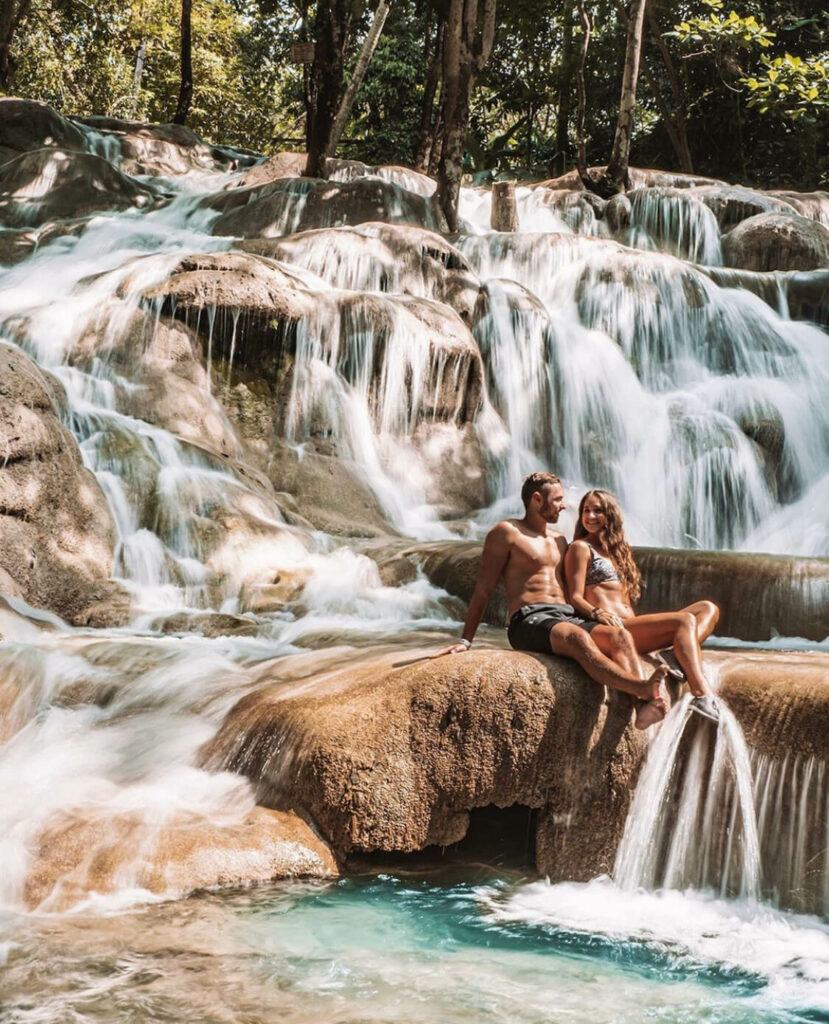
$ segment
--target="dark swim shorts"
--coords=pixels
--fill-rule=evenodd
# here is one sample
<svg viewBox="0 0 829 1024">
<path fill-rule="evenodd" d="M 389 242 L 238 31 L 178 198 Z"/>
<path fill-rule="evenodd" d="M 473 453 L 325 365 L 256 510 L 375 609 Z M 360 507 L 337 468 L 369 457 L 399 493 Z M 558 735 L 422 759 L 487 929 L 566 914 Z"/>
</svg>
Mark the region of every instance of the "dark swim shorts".
<svg viewBox="0 0 829 1024">
<path fill-rule="evenodd" d="M 577 616 L 572 605 L 566 604 L 551 604 L 535 603 L 522 606 L 512 615 L 508 627 L 508 640 L 514 649 L 543 653 L 550 653 L 551 649 L 549 636 L 551 628 L 560 623 L 571 623 L 589 632 L 597 626 L 598 622 Z"/>
</svg>

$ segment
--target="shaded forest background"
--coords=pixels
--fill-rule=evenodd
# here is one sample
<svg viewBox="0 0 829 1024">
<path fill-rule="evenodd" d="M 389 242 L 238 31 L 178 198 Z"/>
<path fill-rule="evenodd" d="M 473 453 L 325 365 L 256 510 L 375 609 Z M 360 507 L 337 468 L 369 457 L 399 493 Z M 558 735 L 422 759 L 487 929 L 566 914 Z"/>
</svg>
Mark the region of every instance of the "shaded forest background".
<svg viewBox="0 0 829 1024">
<path fill-rule="evenodd" d="M 736 3 L 734 12 L 719 0 L 678 3 L 650 0 L 647 8 L 631 158 L 632 164 L 687 171 L 752 184 L 815 188 L 829 185 L 827 147 L 829 15 L 811 0 L 770 4 Z M 538 178 L 560 173 L 574 165 L 576 145 L 576 70 L 583 35 L 579 7 L 591 18 L 592 36 L 585 62 L 585 140 L 590 163 L 606 162 L 615 129 L 626 42 L 626 7 L 620 2 L 578 4 L 549 0 L 498 0 L 494 45 L 472 91 L 463 170 L 485 180 L 499 174 Z M 8 94 L 43 100 L 65 114 L 96 114 L 160 122 L 174 118 L 181 84 L 181 0 L 1 0 L 0 5 L 0 83 Z M 266 152 L 304 148 L 310 66 L 297 62 L 292 45 L 316 37 L 316 18 L 331 17 L 331 4 L 283 0 L 191 0 L 193 91 L 186 124 L 210 140 Z M 439 131 L 440 71 L 439 28 L 449 0 L 394 0 L 336 153 L 370 163 L 401 163 L 431 170 L 423 133 Z M 355 0 L 347 5 L 348 34 L 344 44 L 345 80 L 350 76 L 377 3 Z"/>
</svg>

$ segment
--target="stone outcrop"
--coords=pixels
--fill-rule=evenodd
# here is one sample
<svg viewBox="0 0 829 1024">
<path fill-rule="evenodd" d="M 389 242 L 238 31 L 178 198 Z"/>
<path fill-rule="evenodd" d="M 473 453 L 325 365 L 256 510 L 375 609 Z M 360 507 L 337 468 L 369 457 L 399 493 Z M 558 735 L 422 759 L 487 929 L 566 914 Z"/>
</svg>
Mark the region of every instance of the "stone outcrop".
<svg viewBox="0 0 829 1024">
<path fill-rule="evenodd" d="M 379 179 L 361 179 L 345 182 L 300 178 L 285 178 L 259 186 L 220 192 L 205 200 L 205 205 L 220 211 L 222 215 L 211 225 L 213 234 L 240 237 L 273 237 L 311 229 L 378 221 L 410 224 L 438 230 L 443 226 L 438 208 L 432 199 L 411 192 L 391 182 Z"/>
<path fill-rule="evenodd" d="M 825 610 L 829 602 L 829 559 L 803 558 L 775 555 L 635 547 L 634 554 L 643 577 L 644 587 L 638 610 L 643 613 L 678 609 L 698 600 L 709 599 L 720 605 L 721 615 L 716 633 L 746 641 L 768 640 L 774 634 L 824 640 L 827 630 Z M 480 561 L 481 546 L 474 542 L 458 541 L 379 548 L 368 551 L 387 575 L 399 574 L 403 563 L 419 566 L 430 580 L 467 604 L 472 595 Z M 483 619 L 494 626 L 503 626 L 506 620 L 506 605 L 500 586 L 494 593 Z"/>
<path fill-rule="evenodd" d="M 443 302 L 449 305 L 465 319 L 469 319 L 479 293 L 480 283 L 463 254 L 435 232 L 409 225 L 370 222 L 361 225 L 308 231 L 286 237 L 242 240 L 236 245 L 238 249 L 300 266 L 319 276 L 334 287 L 369 291 L 402 292 Z"/>
<path fill-rule="evenodd" d="M 753 641 L 770 639 L 774 634 L 822 641 L 827 635 L 826 609 L 829 604 L 829 559 L 729 552 L 636 548 L 635 556 L 646 584 L 639 607 L 643 613 L 680 607 L 702 599 L 713 600 L 722 609 L 717 631 L 718 635 Z"/>
<path fill-rule="evenodd" d="M 644 748 L 644 738 L 630 726 L 632 701 L 615 693 L 607 703 L 603 688 L 589 681 L 571 661 L 513 652 L 475 650 L 462 657 L 422 660 L 428 650 L 386 655 L 325 676 L 310 690 L 293 693 L 283 686 L 265 687 L 239 702 L 203 754 L 208 766 L 241 772 L 250 779 L 261 804 L 302 807 L 335 849 L 342 854 L 360 851 L 411 851 L 458 842 L 467 832 L 470 811 L 491 805 L 507 807 L 517 804 L 542 810 L 537 837 L 537 867 L 553 878 L 586 879 L 611 867 Z"/>
<path fill-rule="evenodd" d="M 377 178 L 396 183 L 411 192 L 424 196 L 431 196 L 436 188 L 435 180 L 408 167 L 389 165 L 379 166 L 367 165 L 360 161 L 335 158 L 329 158 L 326 163 L 326 174 L 329 181 L 351 181 L 357 178 Z M 233 189 L 264 185 L 288 177 L 303 177 L 307 159 L 307 153 L 284 151 L 273 155 L 252 167 L 242 175 L 227 184 L 227 189 Z"/>
<path fill-rule="evenodd" d="M 4 163 L 23 153 L 46 147 L 54 147 L 66 150 L 81 150 L 85 148 L 85 137 L 83 131 L 70 121 L 62 117 L 46 104 L 37 101 L 0 97 L 0 163 Z"/>
<path fill-rule="evenodd" d="M 631 188 L 661 186 L 679 188 L 698 187 L 710 184 L 723 184 L 718 179 L 676 172 L 668 172 L 656 169 L 638 168 L 630 167 L 629 172 Z M 532 187 L 543 186 L 554 189 L 572 189 L 579 190 L 583 188 L 578 172 L 574 169 L 558 177 L 534 183 Z M 606 169 L 602 164 L 587 168 L 592 177 L 597 179 Z"/>
<path fill-rule="evenodd" d="M 194 171 L 230 172 L 253 164 L 261 158 L 255 154 L 210 144 L 186 126 L 171 123 L 155 124 L 98 116 L 72 119 L 77 123 L 91 129 L 94 134 L 86 133 L 86 146 L 101 155 L 113 159 L 127 174 L 177 176 Z"/>
<path fill-rule="evenodd" d="M 723 255 L 726 265 L 754 271 L 805 271 L 829 268 L 829 228 L 818 221 L 802 217 L 794 213 L 767 213 L 749 217 L 723 237 Z"/>
<path fill-rule="evenodd" d="M 330 878 L 338 876 L 337 864 L 326 844 L 297 815 L 256 807 L 237 825 L 216 824 L 201 818 L 178 820 L 156 827 L 130 815 L 92 821 L 70 817 L 59 820 L 36 840 L 33 863 L 25 881 L 24 902 L 31 909 L 53 912 L 65 912 L 94 894 L 106 895 L 130 886 L 173 899 L 195 890 L 297 877 Z"/>
<path fill-rule="evenodd" d="M 806 271 L 772 271 L 764 272 L 718 267 L 701 268 L 719 287 L 744 289 L 758 296 L 778 313 L 781 306 L 781 296 L 785 296 L 785 305 L 792 319 L 810 321 L 829 327 L 829 269 Z"/>
<path fill-rule="evenodd" d="M 18 348 L 0 343 L 0 566 L 28 602 L 51 610 L 69 620 L 105 593 L 110 572 L 114 542 L 114 528 L 106 501 L 93 475 L 85 469 L 75 440 L 58 418 L 64 402 L 61 386 Z"/>
<path fill-rule="evenodd" d="M 78 151 L 54 148 L 43 148 L 16 156 L 0 168 L 0 217 L 5 225 L 36 227 L 55 220 L 80 218 L 99 211 L 123 210 L 132 207 L 147 207 L 160 196 L 148 187 L 118 170 L 101 157 Z"/>
<path fill-rule="evenodd" d="M 712 210 L 722 231 L 726 232 L 739 223 L 753 216 L 770 213 L 780 213 L 791 214 L 796 213 L 795 206 L 776 195 L 736 185 L 721 184 L 707 185 L 694 190 L 694 195 Z"/>
</svg>

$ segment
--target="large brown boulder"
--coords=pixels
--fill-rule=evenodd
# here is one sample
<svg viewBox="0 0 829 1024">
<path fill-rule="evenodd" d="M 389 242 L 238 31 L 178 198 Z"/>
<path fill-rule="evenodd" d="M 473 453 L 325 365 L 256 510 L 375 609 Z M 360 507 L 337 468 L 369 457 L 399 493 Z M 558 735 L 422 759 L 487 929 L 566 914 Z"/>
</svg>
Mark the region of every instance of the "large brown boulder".
<svg viewBox="0 0 829 1024">
<path fill-rule="evenodd" d="M 423 661 L 426 649 L 386 655 L 323 677 L 312 688 L 293 693 L 282 686 L 266 687 L 236 704 L 203 755 L 208 766 L 241 772 L 250 779 L 261 803 L 304 808 L 336 851 L 412 851 L 459 842 L 468 829 L 470 811 L 487 806 L 508 807 L 515 804 L 543 809 L 537 840 L 538 868 L 554 878 L 586 879 L 611 868 L 645 743 L 631 725 L 632 700 L 616 693 L 606 703 L 604 689 L 589 680 L 573 662 L 524 653 L 475 650 L 466 655 Z"/>
<path fill-rule="evenodd" d="M 122 210 L 131 207 L 147 207 L 159 197 L 153 190 L 124 174 L 102 158 L 88 153 L 55 148 L 43 148 L 17 156 L 0 167 L 0 218 L 8 225 L 40 226 L 52 221 L 71 218 L 76 219 L 98 211 Z M 48 189 L 43 185 L 47 179 L 49 183 Z"/>
<path fill-rule="evenodd" d="M 172 899 L 196 890 L 298 877 L 330 878 L 338 876 L 337 864 L 328 846 L 297 815 L 256 807 L 237 825 L 215 824 L 205 818 L 176 819 L 159 827 L 144 822 L 137 814 L 89 820 L 78 817 L 63 818 L 40 834 L 34 846 L 33 861 L 25 881 L 24 900 L 27 908 L 53 912 L 65 912 L 91 896 L 113 894 L 129 886 Z"/>
<path fill-rule="evenodd" d="M 379 221 L 409 224 L 440 230 L 444 225 L 438 207 L 432 199 L 409 191 L 389 181 L 363 178 L 345 182 L 300 178 L 285 178 L 259 186 L 220 192 L 205 200 L 205 205 L 222 212 L 212 226 L 212 234 L 240 237 L 274 237 L 312 229 Z"/>
<path fill-rule="evenodd" d="M 749 217 L 723 237 L 723 258 L 727 265 L 755 271 L 772 271 L 777 270 L 804 271 L 829 268 L 829 228 L 818 221 L 806 218 L 793 213 L 767 213 Z"/>
<path fill-rule="evenodd" d="M 55 147 L 66 150 L 81 150 L 85 148 L 85 136 L 81 129 L 61 116 L 46 104 L 37 101 L 10 97 L 0 98 L 0 163 L 4 163 L 23 153 L 46 147 Z"/>
<path fill-rule="evenodd" d="M 60 385 L 19 349 L 0 343 L 0 566 L 29 603 L 49 609 L 70 620 L 105 591 L 111 568 L 115 531 L 107 503 L 93 475 L 84 467 L 76 441 L 58 419 L 65 400 Z"/>
</svg>

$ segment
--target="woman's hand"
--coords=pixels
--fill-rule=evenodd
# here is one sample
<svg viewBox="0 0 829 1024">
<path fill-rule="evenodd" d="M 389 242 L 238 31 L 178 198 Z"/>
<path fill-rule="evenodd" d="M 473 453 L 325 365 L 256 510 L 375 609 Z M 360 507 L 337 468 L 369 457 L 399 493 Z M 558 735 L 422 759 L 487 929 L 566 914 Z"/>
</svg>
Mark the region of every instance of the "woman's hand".
<svg viewBox="0 0 829 1024">
<path fill-rule="evenodd" d="M 593 611 L 592 618 L 598 623 L 619 628 L 624 628 L 624 622 L 620 616 L 616 613 L 603 608 L 598 608 Z"/>
<path fill-rule="evenodd" d="M 457 642 L 445 648 L 434 654 L 429 656 L 430 659 L 434 659 L 449 654 L 464 653 L 469 650 L 469 646 L 465 643 Z"/>
</svg>

